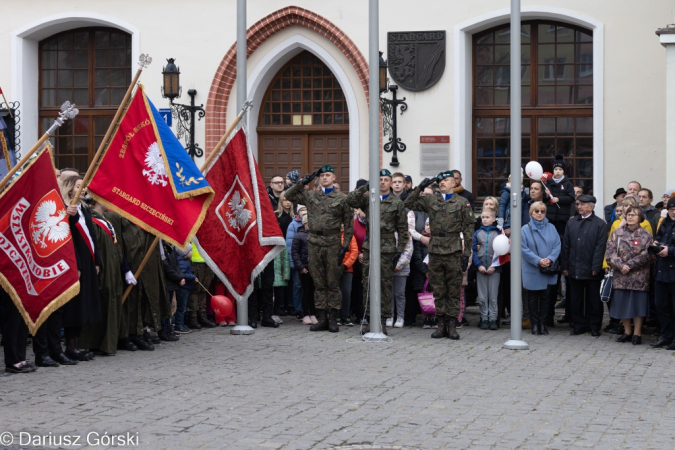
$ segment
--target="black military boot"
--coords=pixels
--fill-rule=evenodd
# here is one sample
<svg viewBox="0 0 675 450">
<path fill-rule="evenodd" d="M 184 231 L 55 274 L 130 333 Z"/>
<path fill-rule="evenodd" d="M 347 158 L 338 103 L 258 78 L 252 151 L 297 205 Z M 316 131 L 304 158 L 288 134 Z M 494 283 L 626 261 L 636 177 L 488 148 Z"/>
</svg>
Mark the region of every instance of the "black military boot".
<svg viewBox="0 0 675 450">
<path fill-rule="evenodd" d="M 318 323 L 310 326 L 310 331 L 324 331 L 329 330 L 329 324 L 327 316 L 326 310 L 322 309 L 317 309 L 317 317 Z"/>
<path fill-rule="evenodd" d="M 460 338 L 459 334 L 457 333 L 456 328 L 455 319 L 451 317 L 446 317 L 446 334 L 448 338 L 455 340 L 459 340 Z M 440 328 L 440 323 L 439 321 L 439 330 Z"/>
<path fill-rule="evenodd" d="M 331 309 L 329 310 L 328 321 L 328 331 L 333 333 L 338 332 L 339 332 L 339 327 L 337 324 L 337 318 L 340 314 L 340 310 L 336 309 Z"/>
<path fill-rule="evenodd" d="M 212 328 L 216 327 L 216 324 L 210 320 L 204 312 L 199 312 L 197 316 L 198 323 L 200 324 L 202 328 Z"/>
<path fill-rule="evenodd" d="M 449 318 L 445 316 L 437 316 L 437 329 L 432 333 L 431 338 L 437 339 L 445 337 L 449 337 L 448 334 L 447 325 Z M 453 330 L 454 328 L 454 320 L 453 323 Z"/>
</svg>

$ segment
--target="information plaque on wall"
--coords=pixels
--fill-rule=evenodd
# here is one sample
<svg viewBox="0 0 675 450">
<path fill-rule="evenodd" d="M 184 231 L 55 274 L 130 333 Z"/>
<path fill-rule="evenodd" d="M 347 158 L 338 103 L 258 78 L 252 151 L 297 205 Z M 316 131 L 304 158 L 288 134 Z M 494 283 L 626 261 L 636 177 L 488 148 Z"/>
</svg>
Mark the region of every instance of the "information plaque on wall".
<svg viewBox="0 0 675 450">
<path fill-rule="evenodd" d="M 450 170 L 450 136 L 420 136 L 420 175 L 423 177 L 432 177 L 445 170 Z"/>
</svg>

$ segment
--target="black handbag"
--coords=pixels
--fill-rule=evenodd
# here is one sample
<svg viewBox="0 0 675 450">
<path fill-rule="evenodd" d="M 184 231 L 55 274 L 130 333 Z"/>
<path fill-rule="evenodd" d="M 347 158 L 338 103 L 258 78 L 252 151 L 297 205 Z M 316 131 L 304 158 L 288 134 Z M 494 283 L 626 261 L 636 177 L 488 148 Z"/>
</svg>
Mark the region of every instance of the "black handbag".
<svg viewBox="0 0 675 450">
<path fill-rule="evenodd" d="M 559 259 L 554 261 L 547 267 L 538 266 L 541 273 L 547 275 L 556 275 L 560 273 L 560 263 Z M 538 248 L 532 226 L 530 222 L 527 223 L 531 231 L 536 252 L 539 257 L 539 253 Z"/>
</svg>

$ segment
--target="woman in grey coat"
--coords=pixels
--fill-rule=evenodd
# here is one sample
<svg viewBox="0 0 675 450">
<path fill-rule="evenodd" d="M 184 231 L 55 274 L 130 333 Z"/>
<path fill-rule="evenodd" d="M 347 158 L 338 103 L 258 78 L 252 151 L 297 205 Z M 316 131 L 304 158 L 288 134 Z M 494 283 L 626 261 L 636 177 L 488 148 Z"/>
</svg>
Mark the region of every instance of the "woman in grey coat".
<svg viewBox="0 0 675 450">
<path fill-rule="evenodd" d="M 557 230 L 546 218 L 547 207 L 543 202 L 539 201 L 533 203 L 530 207 L 530 222 L 521 228 L 522 256 L 522 278 L 523 286 L 528 292 L 530 317 L 532 324 L 532 334 L 539 335 L 547 335 L 546 318 L 548 311 L 548 288 L 557 284 L 557 274 L 550 275 L 542 274 L 539 267 L 547 267 L 554 263 L 559 257 L 561 249 L 561 242 Z"/>
</svg>

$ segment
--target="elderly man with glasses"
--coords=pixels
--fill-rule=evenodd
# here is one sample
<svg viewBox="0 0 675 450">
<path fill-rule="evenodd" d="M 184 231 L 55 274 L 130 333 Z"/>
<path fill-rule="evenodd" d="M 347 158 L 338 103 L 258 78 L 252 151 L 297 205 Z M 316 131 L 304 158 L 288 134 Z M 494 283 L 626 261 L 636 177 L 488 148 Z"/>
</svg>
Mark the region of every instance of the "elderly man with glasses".
<svg viewBox="0 0 675 450">
<path fill-rule="evenodd" d="M 569 288 L 568 299 L 571 303 L 570 309 L 573 326 L 572 335 L 582 334 L 590 330 L 592 336 L 596 337 L 600 336 L 600 332 L 603 312 L 600 296 L 600 286 L 603 276 L 602 267 L 608 233 L 607 223 L 592 212 L 596 202 L 595 196 L 583 195 L 578 198 L 579 204 L 578 208 L 579 214 L 567 222 L 562 243 L 561 264 L 562 274 L 569 277 Z"/>
</svg>

